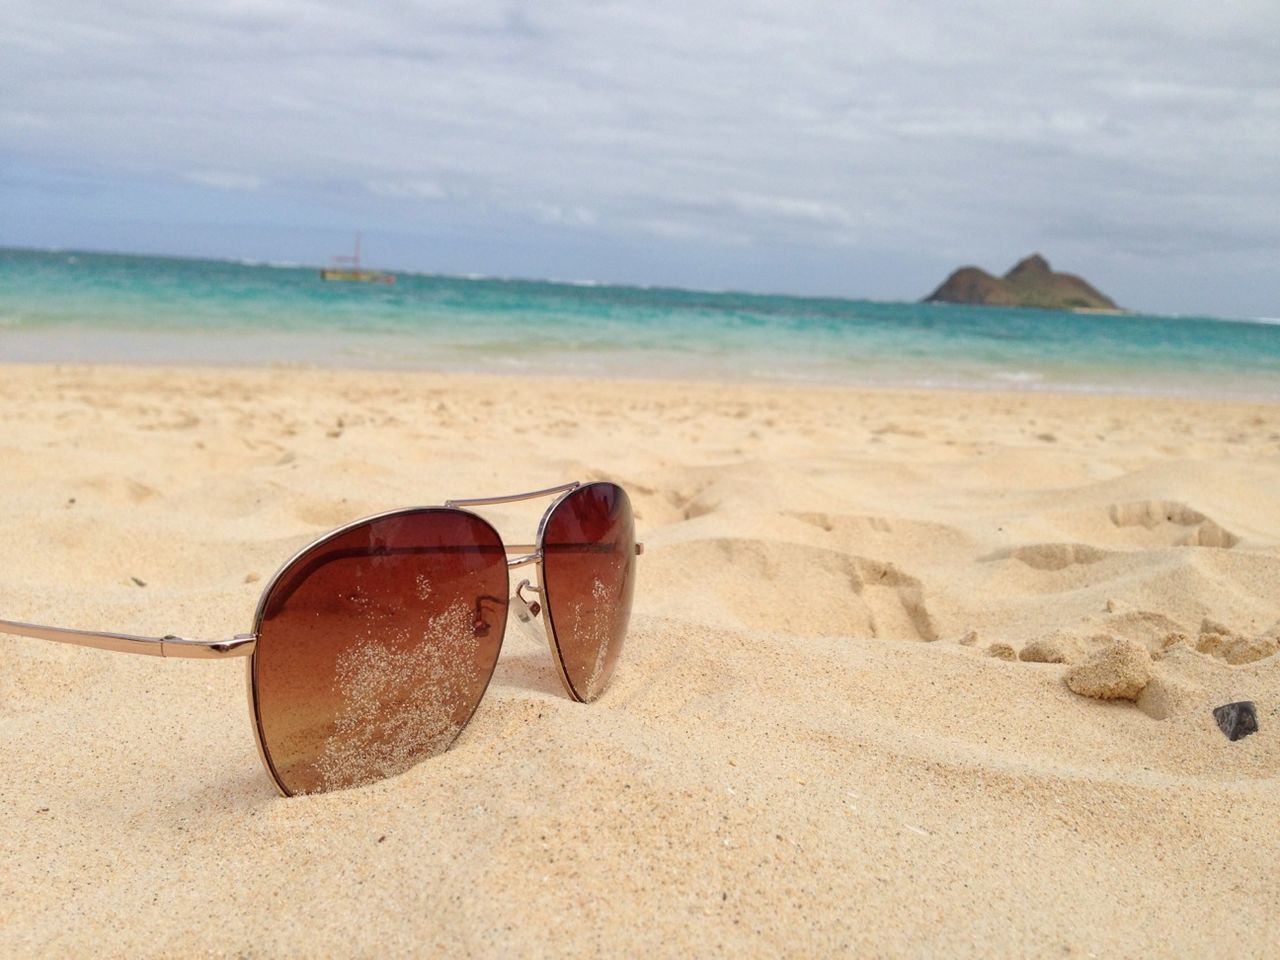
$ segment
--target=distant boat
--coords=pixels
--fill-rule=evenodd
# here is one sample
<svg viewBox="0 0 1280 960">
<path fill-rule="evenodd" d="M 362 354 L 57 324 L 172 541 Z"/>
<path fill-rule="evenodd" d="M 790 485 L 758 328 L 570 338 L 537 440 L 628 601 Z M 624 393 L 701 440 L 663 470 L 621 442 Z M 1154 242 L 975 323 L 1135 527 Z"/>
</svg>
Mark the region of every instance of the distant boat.
<svg viewBox="0 0 1280 960">
<path fill-rule="evenodd" d="M 356 233 L 354 251 L 349 257 L 341 255 L 332 257 L 332 266 L 320 268 L 321 280 L 330 281 L 362 282 L 390 284 L 395 282 L 395 275 L 387 272 L 360 268 L 360 249 L 361 235 Z"/>
</svg>

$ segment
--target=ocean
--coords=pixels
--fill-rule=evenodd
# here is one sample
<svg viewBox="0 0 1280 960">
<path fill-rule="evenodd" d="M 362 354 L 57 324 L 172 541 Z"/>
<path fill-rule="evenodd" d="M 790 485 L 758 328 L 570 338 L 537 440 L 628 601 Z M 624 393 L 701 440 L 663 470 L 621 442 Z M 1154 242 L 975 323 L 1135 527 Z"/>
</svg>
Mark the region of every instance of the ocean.
<svg viewBox="0 0 1280 960">
<path fill-rule="evenodd" d="M 525 280 L 400 274 L 392 285 L 324 282 L 315 267 L 58 251 L 0 249 L 0 361 L 216 364 L 285 364 L 583 376 L 767 380 L 858 385 L 1047 390 L 1280 399 L 1280 323 L 1182 316 L 1110 315 Z"/>
</svg>

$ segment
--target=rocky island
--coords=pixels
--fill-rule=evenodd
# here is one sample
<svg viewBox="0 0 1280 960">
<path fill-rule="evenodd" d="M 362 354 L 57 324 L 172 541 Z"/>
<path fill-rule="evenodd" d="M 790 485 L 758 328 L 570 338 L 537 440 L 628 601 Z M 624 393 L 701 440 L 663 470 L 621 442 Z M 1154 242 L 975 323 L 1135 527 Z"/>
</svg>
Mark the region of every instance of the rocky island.
<svg viewBox="0 0 1280 960">
<path fill-rule="evenodd" d="M 994 276 L 977 267 L 968 266 L 955 270 L 924 302 L 936 302 L 1012 306 L 1081 311 L 1123 312 L 1114 302 L 1081 278 L 1071 274 L 1053 272 L 1045 258 L 1037 253 L 1020 260 L 1003 278 Z"/>
</svg>

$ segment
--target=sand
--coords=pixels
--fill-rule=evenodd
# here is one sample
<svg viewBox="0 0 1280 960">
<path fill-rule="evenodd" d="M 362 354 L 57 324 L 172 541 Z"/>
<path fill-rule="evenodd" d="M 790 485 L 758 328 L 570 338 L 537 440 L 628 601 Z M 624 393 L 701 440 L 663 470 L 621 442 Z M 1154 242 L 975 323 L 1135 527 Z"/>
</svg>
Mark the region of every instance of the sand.
<svg viewBox="0 0 1280 960">
<path fill-rule="evenodd" d="M 334 795 L 280 799 L 260 767 L 246 711 L 244 663 L 149 659 L 0 636 L 0 955 L 770 955 L 1101 956 L 1280 955 L 1280 406 L 1205 401 L 648 382 L 590 382 L 355 371 L 0 367 L 0 616 L 91 628 L 223 637 L 248 629 L 261 586 L 292 551 L 326 529 L 383 509 L 602 477 L 629 488 L 645 544 L 631 636 L 611 689 L 593 706 L 569 701 L 546 653 L 511 624 L 493 687 L 455 747 L 391 780 Z M 1065 678 L 1087 660 L 1135 669 L 1147 679 L 1102 683 L 1132 698 L 1101 701 L 1072 692 Z M 1233 744 L 1214 725 L 1211 708 L 1241 698 L 1257 702 L 1260 732 Z M 531 537 L 540 504 L 489 511 L 512 541 Z"/>
</svg>

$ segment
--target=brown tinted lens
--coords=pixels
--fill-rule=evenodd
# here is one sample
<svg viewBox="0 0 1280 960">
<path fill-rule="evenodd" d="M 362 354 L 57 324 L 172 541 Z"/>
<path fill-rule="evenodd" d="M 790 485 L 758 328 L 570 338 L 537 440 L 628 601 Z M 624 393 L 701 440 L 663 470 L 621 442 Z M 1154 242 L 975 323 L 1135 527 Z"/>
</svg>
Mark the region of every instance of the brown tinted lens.
<svg viewBox="0 0 1280 960">
<path fill-rule="evenodd" d="M 626 491 L 612 483 L 596 483 L 577 489 L 557 505 L 547 522 L 542 537 L 544 601 L 563 668 L 575 695 L 586 702 L 597 698 L 607 685 L 621 651 L 630 616 L 635 576 L 634 522 Z"/>
<path fill-rule="evenodd" d="M 503 546 L 496 530 L 479 518 L 457 510 L 427 508 L 367 521 L 314 547 L 295 560 L 274 583 L 264 601 L 253 664 L 254 700 L 263 748 L 279 782 L 288 793 L 324 792 L 379 780 L 447 749 L 468 721 L 486 689 L 497 659 L 506 623 L 508 575 Z"/>
</svg>

